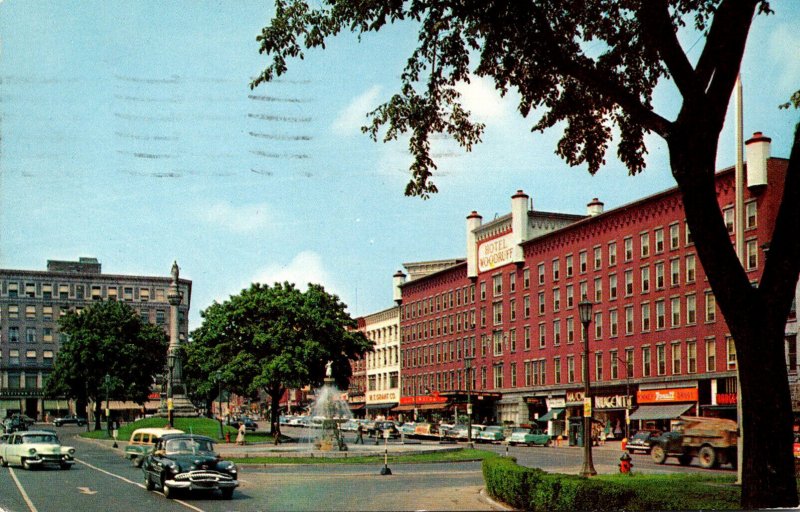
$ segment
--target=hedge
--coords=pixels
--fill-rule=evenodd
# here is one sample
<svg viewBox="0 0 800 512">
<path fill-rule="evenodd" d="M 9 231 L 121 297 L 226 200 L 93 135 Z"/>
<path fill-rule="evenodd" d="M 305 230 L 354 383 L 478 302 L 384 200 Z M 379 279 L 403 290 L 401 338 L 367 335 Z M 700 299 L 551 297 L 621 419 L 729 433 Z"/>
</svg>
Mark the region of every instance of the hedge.
<svg viewBox="0 0 800 512">
<path fill-rule="evenodd" d="M 610 475 L 588 479 L 575 475 L 551 474 L 540 469 L 518 466 L 514 457 L 497 457 L 483 460 L 483 473 L 487 492 L 493 497 L 519 510 L 566 512 L 578 510 L 607 511 L 729 509 L 738 509 L 739 489 L 728 482 L 726 478 L 692 475 Z"/>
</svg>

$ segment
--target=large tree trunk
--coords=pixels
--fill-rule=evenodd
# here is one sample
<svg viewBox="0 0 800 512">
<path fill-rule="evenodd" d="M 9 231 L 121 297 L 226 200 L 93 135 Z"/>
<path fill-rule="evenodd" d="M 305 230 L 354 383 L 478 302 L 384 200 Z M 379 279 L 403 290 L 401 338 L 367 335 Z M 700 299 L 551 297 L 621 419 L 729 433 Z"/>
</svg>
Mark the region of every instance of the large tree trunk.
<svg viewBox="0 0 800 512">
<path fill-rule="evenodd" d="M 94 430 L 100 430 L 101 428 L 102 401 L 96 398 L 94 403 L 95 405 L 95 426 Z"/>
<path fill-rule="evenodd" d="M 274 436 L 275 444 L 279 444 L 281 435 L 280 426 L 280 398 L 282 397 L 284 390 L 282 386 L 276 386 L 270 390 L 269 395 L 271 399 L 270 410 L 270 433 Z"/>
<path fill-rule="evenodd" d="M 783 206 L 771 240 L 769 259 L 765 262 L 761 280 L 756 288 L 752 286 L 736 254 L 718 207 L 714 174 L 717 134 L 703 127 L 703 120 L 690 114 L 676 124 L 676 130 L 669 142 L 672 169 L 682 195 L 686 215 L 698 255 L 735 343 L 741 388 L 743 443 L 744 462 L 742 476 L 741 506 L 745 509 L 797 506 L 798 501 L 792 450 L 792 412 L 784 349 L 784 330 L 798 276 L 797 247 L 797 217 L 800 182 L 797 176 L 799 163 L 797 137 L 784 188 Z M 785 274 L 777 279 L 769 265 L 780 267 Z"/>
</svg>

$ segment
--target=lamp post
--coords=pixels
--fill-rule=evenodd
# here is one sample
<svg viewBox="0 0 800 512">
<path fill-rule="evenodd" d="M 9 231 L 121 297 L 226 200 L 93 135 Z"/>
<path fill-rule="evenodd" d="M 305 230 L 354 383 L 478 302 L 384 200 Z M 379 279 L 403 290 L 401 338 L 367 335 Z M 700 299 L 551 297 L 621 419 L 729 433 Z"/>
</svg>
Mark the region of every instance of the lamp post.
<svg viewBox="0 0 800 512">
<path fill-rule="evenodd" d="M 595 476 L 597 473 L 593 465 L 592 454 L 592 445 L 591 432 L 593 415 L 589 365 L 589 351 L 588 347 L 589 341 L 588 327 L 592 319 L 592 312 L 593 304 L 584 296 L 578 305 L 580 319 L 583 329 L 583 340 L 584 344 L 583 355 L 584 398 L 583 431 L 584 458 L 581 473 L 583 477 Z"/>
<path fill-rule="evenodd" d="M 174 427 L 173 400 L 173 373 L 175 365 L 175 360 L 176 356 L 170 352 L 167 357 L 169 379 L 168 380 L 167 398 L 168 420 L 169 426 L 170 428 Z"/>
<path fill-rule="evenodd" d="M 473 448 L 472 439 L 472 409 L 471 394 L 472 390 L 471 367 L 471 363 L 474 357 L 470 356 L 465 356 L 464 360 L 467 394 L 467 438 L 470 448 Z"/>
<path fill-rule="evenodd" d="M 105 411 L 107 426 L 107 433 L 110 438 L 111 436 L 111 428 L 110 409 L 109 392 L 111 377 L 107 372 L 104 377 L 104 384 L 106 395 L 106 407 Z"/>
<path fill-rule="evenodd" d="M 218 385 L 218 405 L 219 403 L 218 412 L 218 416 L 220 431 L 220 441 L 224 436 L 223 431 L 222 408 L 222 397 L 221 390 L 222 378 L 222 374 L 220 370 L 217 370 L 215 375 Z"/>
</svg>

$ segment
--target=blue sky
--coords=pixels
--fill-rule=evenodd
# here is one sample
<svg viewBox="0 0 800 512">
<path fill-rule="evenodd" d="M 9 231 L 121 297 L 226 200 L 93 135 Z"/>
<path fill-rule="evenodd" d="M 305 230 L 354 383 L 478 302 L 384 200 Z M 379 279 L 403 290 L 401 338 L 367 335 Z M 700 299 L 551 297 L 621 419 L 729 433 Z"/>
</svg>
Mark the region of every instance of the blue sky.
<svg viewBox="0 0 800 512">
<path fill-rule="evenodd" d="M 648 169 L 640 176 L 630 177 L 611 151 L 605 167 L 592 178 L 584 168 L 570 168 L 553 153 L 560 132 L 530 133 L 535 117 L 525 120 L 516 113 L 513 94 L 501 101 L 488 82 L 478 79 L 463 89 L 465 106 L 488 125 L 483 142 L 469 154 L 442 140 L 434 149 L 441 172 L 435 180 L 441 192 L 428 201 L 403 196 L 409 161 L 405 143 L 375 144 L 359 131 L 367 113 L 396 91 L 403 66 L 415 43 L 415 33 L 408 24 L 365 36 L 360 43 L 348 33 L 330 41 L 326 50 L 311 51 L 277 82 L 249 91 L 248 82 L 267 64 L 254 39 L 274 11 L 270 1 L 0 1 L 0 267 L 39 270 L 50 260 L 97 256 L 106 273 L 168 275 L 174 259 L 194 285 L 190 328 L 199 327 L 199 311 L 256 281 L 320 282 L 347 302 L 353 315 L 368 314 L 392 306 L 391 276 L 404 262 L 465 256 L 465 217 L 475 209 L 487 220 L 509 212 L 511 195 L 519 188 L 530 194 L 536 209 L 584 214 L 586 203 L 598 196 L 610 209 L 673 186 L 664 145 L 656 136 L 649 140 Z M 760 130 L 773 138 L 772 155 L 787 157 L 797 112 L 776 109 L 800 86 L 800 8 L 795 0 L 773 0 L 774 16 L 759 16 L 753 25 L 743 67 L 745 136 Z M 734 160 L 733 126 L 729 121 L 721 140 L 718 167 L 731 166 Z M 667 83 L 657 92 L 657 109 L 669 118 L 675 111 L 673 91 Z M 696 59 L 702 44 L 696 34 L 685 34 L 682 41 Z"/>
</svg>

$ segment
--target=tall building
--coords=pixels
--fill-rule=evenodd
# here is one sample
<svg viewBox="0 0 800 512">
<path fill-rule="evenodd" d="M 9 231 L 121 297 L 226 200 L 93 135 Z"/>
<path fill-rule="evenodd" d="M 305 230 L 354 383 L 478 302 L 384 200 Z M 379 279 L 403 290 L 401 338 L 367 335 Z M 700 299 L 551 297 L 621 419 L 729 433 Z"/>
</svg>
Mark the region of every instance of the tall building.
<svg viewBox="0 0 800 512">
<path fill-rule="evenodd" d="M 168 334 L 170 327 L 168 294 L 171 277 L 103 274 L 98 259 L 81 257 L 78 261 L 63 261 L 47 260 L 47 271 L 0 269 L 0 418 L 21 412 L 38 419 L 74 410 L 74 405 L 64 400 L 45 400 L 43 394 L 43 387 L 51 371 L 63 339 L 58 330 L 58 319 L 70 310 L 79 311 L 95 302 L 105 300 L 118 300 L 126 302 L 148 322 L 163 326 Z M 181 278 L 179 287 L 183 295 L 178 308 L 178 332 L 181 339 L 186 339 L 192 282 Z M 116 407 L 126 406 L 120 402 Z M 156 397 L 155 409 L 159 405 Z"/>
<path fill-rule="evenodd" d="M 552 435 L 567 435 L 575 442 L 583 412 L 582 329 L 577 306 L 583 296 L 594 304 L 588 335 L 590 380 L 595 398 L 595 416 L 616 436 L 625 432 L 626 420 L 662 426 L 683 413 L 736 418 L 736 350 L 695 250 L 678 190 L 674 188 L 606 212 L 598 199 L 589 202 L 586 216 L 568 216 L 534 211 L 528 204 L 529 197 L 520 190 L 512 198 L 511 214 L 485 223 L 476 211 L 467 216 L 467 260 L 402 285 L 402 396 L 413 397 L 424 387 L 444 398 L 443 416 L 465 410 L 467 375 L 471 377 L 475 420 L 527 424 L 539 421 L 547 425 Z M 787 160 L 769 157 L 769 139 L 758 134 L 748 142 L 748 187 L 745 193 L 745 270 L 755 285 L 760 279 L 783 190 Z M 718 201 L 734 242 L 734 173 L 732 168 L 716 173 Z M 787 364 L 795 381 L 798 368 L 795 305 L 786 330 Z M 471 373 L 467 372 L 464 359 L 470 359 Z"/>
</svg>

